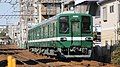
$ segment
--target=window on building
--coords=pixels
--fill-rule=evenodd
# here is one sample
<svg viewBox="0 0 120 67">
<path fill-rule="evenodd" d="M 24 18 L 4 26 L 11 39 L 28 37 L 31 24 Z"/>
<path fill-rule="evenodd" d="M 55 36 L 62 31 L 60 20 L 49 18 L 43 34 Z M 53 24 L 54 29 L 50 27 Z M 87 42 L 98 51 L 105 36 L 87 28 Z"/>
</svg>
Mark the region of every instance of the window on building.
<svg viewBox="0 0 120 67">
<path fill-rule="evenodd" d="M 119 21 L 120 23 L 120 4 L 118 4 L 118 9 Z"/>
<path fill-rule="evenodd" d="M 33 21 L 33 18 L 31 18 L 31 21 Z"/>
<path fill-rule="evenodd" d="M 30 6 L 33 6 L 33 4 L 30 4 Z"/>
<path fill-rule="evenodd" d="M 103 21 L 106 22 L 107 20 L 107 8 L 105 7 L 103 7 Z"/>
<path fill-rule="evenodd" d="M 30 21 L 30 18 L 27 18 L 27 21 Z"/>
<path fill-rule="evenodd" d="M 113 13 L 114 11 L 114 5 L 110 6 L 110 13 Z"/>
<path fill-rule="evenodd" d="M 15 36 L 17 36 L 17 33 L 15 33 Z"/>
</svg>

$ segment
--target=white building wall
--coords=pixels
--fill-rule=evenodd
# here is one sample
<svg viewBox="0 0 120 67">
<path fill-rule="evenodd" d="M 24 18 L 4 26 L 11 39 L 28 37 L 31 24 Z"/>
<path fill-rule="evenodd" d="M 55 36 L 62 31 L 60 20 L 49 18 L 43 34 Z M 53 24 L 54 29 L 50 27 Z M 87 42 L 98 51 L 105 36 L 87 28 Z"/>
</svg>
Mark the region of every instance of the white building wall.
<svg viewBox="0 0 120 67">
<path fill-rule="evenodd" d="M 12 43 L 17 43 L 18 38 L 17 35 L 19 30 L 18 29 L 17 25 L 9 25 L 8 28 L 8 34 L 11 39 L 12 39 Z M 16 36 L 15 34 L 16 32 Z"/>
<path fill-rule="evenodd" d="M 102 41 L 102 45 L 105 46 L 105 43 L 107 40 L 110 45 L 116 44 L 115 43 L 115 42 L 117 39 L 117 35 L 116 31 L 117 29 L 118 15 L 118 3 L 120 2 L 117 1 L 113 1 L 115 2 L 110 2 L 102 5 L 101 8 L 101 24 L 102 30 L 101 35 L 102 39 L 101 37 Z M 107 22 L 103 21 L 103 8 L 106 7 L 107 9 L 107 21 L 105 21 Z M 112 13 L 110 13 L 110 6 L 111 6 L 114 5 L 114 12 Z"/>
<path fill-rule="evenodd" d="M 13 39 L 13 34 L 12 36 L 13 30 L 11 25 L 9 26 L 8 27 L 8 34 L 11 39 Z"/>
<path fill-rule="evenodd" d="M 93 31 L 101 32 L 101 20 L 100 16 L 93 16 Z M 97 29 L 98 30 L 95 30 L 95 26 Z"/>
<path fill-rule="evenodd" d="M 28 35 L 28 23 L 31 23 L 32 24 L 32 23 L 38 23 L 39 22 L 39 19 L 38 16 L 34 16 L 38 14 L 38 7 L 37 7 L 39 3 L 38 3 L 38 0 L 23 0 L 23 2 L 21 1 L 20 2 L 22 2 L 22 3 L 20 4 L 21 13 L 20 14 L 23 15 L 23 16 L 21 16 L 21 18 L 20 18 L 20 34 L 19 34 L 19 45 L 18 45 L 20 48 L 25 48 L 24 42 L 25 43 L 25 41 L 27 41 L 27 35 Z M 24 16 L 24 15 L 26 15 Z M 23 4 L 22 3 L 23 3 Z M 27 16 L 26 16 L 27 15 Z M 32 25 L 31 26 L 32 26 Z"/>
</svg>

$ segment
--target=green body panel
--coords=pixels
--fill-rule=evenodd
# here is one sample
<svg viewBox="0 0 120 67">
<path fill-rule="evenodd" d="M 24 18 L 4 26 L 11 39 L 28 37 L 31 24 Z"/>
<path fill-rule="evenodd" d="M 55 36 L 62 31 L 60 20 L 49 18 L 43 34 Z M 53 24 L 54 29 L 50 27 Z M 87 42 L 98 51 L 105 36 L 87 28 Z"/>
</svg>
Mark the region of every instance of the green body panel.
<svg viewBox="0 0 120 67">
<path fill-rule="evenodd" d="M 81 44 L 81 41 L 74 41 L 72 44 L 72 46 L 81 46 L 82 42 Z"/>
<path fill-rule="evenodd" d="M 83 47 L 92 48 L 93 44 L 93 42 L 91 41 L 84 41 L 80 42 L 82 43 L 81 47 Z"/>
<path fill-rule="evenodd" d="M 68 47 L 71 43 L 71 41 L 62 42 L 60 41 L 58 42 L 56 42 L 56 47 L 60 48 L 64 48 Z"/>
</svg>

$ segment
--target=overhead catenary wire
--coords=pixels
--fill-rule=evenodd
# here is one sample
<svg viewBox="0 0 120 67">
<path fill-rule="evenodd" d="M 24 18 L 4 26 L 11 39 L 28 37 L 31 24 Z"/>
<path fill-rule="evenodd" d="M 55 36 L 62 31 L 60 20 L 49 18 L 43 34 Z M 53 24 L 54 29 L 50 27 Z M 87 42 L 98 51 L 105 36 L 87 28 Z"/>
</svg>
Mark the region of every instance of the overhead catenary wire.
<svg viewBox="0 0 120 67">
<path fill-rule="evenodd" d="M 12 2 L 17 3 L 18 3 L 18 0 L 0 0 L 0 3 L 7 3 L 12 4 Z"/>
<path fill-rule="evenodd" d="M 9 3 L 9 4 L 13 1 L 11 0 L 0 0 L 0 3 Z"/>
<path fill-rule="evenodd" d="M 16 22 L 14 19 L 18 18 L 17 20 L 19 20 L 19 18 L 20 18 L 24 16 L 37 16 L 38 18 L 38 15 L 30 14 L 26 13 L 28 14 L 20 14 L 21 11 L 18 12 L 20 13 L 14 11 L 16 11 L 21 10 L 19 8 L 19 7 L 21 3 L 19 3 L 19 0 L 0 0 L 0 4 L 3 3 L 7 3 L 11 5 L 11 7 L 6 10 L 3 14 L 0 14 L 0 20 L 3 19 L 3 23 L 4 21 L 5 23 L 7 18 L 7 21 L 11 21 L 12 19 Z M 26 2 L 23 3 L 27 5 L 27 0 Z M 13 21 L 12 20 L 12 22 L 13 22 Z M 18 22 L 19 21 L 17 21 L 17 22 Z"/>
<path fill-rule="evenodd" d="M 13 17 L 17 16 L 15 17 L 22 16 L 39 16 L 37 15 L 13 15 L 15 14 L 10 15 L 6 15 L 9 10 L 13 8 L 13 10 L 16 10 L 14 9 L 18 7 L 14 7 L 16 4 L 12 4 L 12 7 L 7 10 L 3 15 L 0 15 L 0 19 L 5 18 L 11 16 L 9 17 Z M 9 0 L 9 3 L 13 2 L 11 1 L 13 0 Z M 16 0 L 15 3 L 19 3 L 17 1 L 19 0 Z M 6 2 L 8 0 L 3 1 Z M 13 12 L 14 12 L 15 11 L 13 11 Z"/>
<path fill-rule="evenodd" d="M 6 3 L 7 1 L 8 0 L 3 1 Z"/>
<path fill-rule="evenodd" d="M 39 16 L 37 15 L 0 15 L 1 16 Z"/>
<path fill-rule="evenodd" d="M 0 5 L 1 3 L 5 3 L 11 6 L 0 16 L 0 20 L 3 22 L 1 23 L 6 22 L 6 23 L 12 21 L 13 22 L 19 22 L 15 20 L 13 21 L 12 20 L 12 19 L 16 19 L 20 17 L 16 16 L 14 16 L 16 14 L 18 14 L 14 12 L 14 10 L 19 8 L 19 4 L 17 0 L 0 0 Z M 12 14 L 13 16 L 7 16 L 9 15 L 7 14 Z"/>
<path fill-rule="evenodd" d="M 11 0 L 7 3 L 11 3 L 13 1 Z"/>
<path fill-rule="evenodd" d="M 8 17 L 6 14 L 10 11 L 9 10 L 13 9 L 14 10 L 18 7 L 15 7 L 16 4 L 15 4 L 13 5 L 4 13 L 2 14 L 4 15 L 0 15 L 3 17 L 0 17 L 0 19 Z M 11 0 L 8 2 L 11 3 L 13 1 Z M 17 3 L 17 0 L 16 1 Z M 17 6 L 18 6 L 19 5 L 17 5 Z M 13 11 L 13 12 L 14 12 L 15 11 Z"/>
<path fill-rule="evenodd" d="M 3 15 L 1 15 L 1 20 L 2 18 L 4 19 L 5 18 L 7 17 L 5 15 L 8 13 L 8 11 L 13 8 L 13 6 L 10 7 L 5 13 L 3 13 Z M 3 18 L 3 17 L 5 17 Z"/>
</svg>

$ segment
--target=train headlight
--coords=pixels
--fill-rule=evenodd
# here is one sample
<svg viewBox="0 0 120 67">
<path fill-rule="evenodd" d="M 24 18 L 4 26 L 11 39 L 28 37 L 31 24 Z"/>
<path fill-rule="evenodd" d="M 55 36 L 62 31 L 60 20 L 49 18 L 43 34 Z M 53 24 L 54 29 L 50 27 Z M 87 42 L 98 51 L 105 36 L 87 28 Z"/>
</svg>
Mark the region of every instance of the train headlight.
<svg viewBox="0 0 120 67">
<path fill-rule="evenodd" d="M 60 41 L 67 41 L 67 38 L 66 37 L 62 37 L 61 36 Z"/>
<path fill-rule="evenodd" d="M 86 37 L 85 40 L 93 40 L 93 38 L 91 37 Z"/>
</svg>

